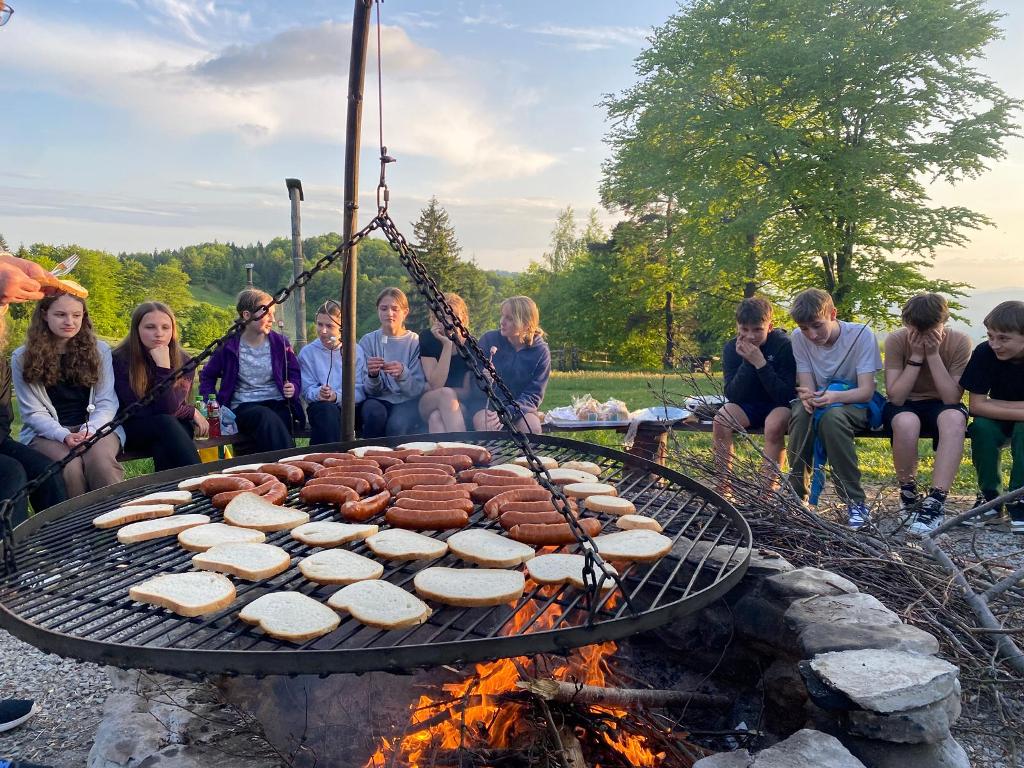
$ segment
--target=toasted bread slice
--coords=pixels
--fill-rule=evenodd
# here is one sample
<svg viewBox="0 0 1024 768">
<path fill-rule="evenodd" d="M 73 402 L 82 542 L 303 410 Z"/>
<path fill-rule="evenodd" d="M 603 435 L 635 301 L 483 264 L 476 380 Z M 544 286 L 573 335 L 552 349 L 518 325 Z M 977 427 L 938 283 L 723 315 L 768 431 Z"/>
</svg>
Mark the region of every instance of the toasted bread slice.
<svg viewBox="0 0 1024 768">
<path fill-rule="evenodd" d="M 559 467 L 558 461 L 553 458 L 546 456 L 538 456 L 538 458 L 544 468 L 551 470 Z M 524 467 L 529 468 L 528 458 L 525 456 L 519 456 L 514 459 L 512 463 Z"/>
<path fill-rule="evenodd" d="M 417 597 L 395 585 L 385 581 L 369 580 L 354 583 L 344 587 L 333 594 L 328 600 L 328 605 L 336 610 L 348 612 L 357 621 L 368 626 L 388 630 L 408 628 L 424 623 L 432 612 L 429 606 Z"/>
<path fill-rule="evenodd" d="M 131 599 L 165 608 L 182 616 L 193 617 L 215 612 L 228 607 L 236 597 L 235 587 L 227 577 L 220 574 L 194 571 L 185 573 L 163 574 L 131 587 L 128 592 Z"/>
<path fill-rule="evenodd" d="M 242 493 L 230 500 L 224 511 L 224 521 L 229 524 L 264 532 L 271 532 L 291 529 L 309 521 L 308 513 L 287 507 L 275 505 L 255 493 Z"/>
<path fill-rule="evenodd" d="M 181 490 L 190 492 L 199 490 L 201 485 L 204 480 L 211 478 L 224 476 L 223 473 L 211 473 L 211 474 L 188 478 L 182 481 L 178 485 L 178 489 Z"/>
<path fill-rule="evenodd" d="M 187 490 L 178 490 L 176 491 L 159 491 L 134 499 L 128 501 L 122 502 L 122 506 L 131 506 L 157 504 L 169 504 L 173 506 L 178 506 L 192 502 L 192 494 Z"/>
<path fill-rule="evenodd" d="M 538 556 L 526 562 L 526 570 L 531 579 L 541 584 L 559 584 L 568 583 L 580 589 L 585 587 L 583 572 L 585 565 L 585 556 L 578 554 L 552 553 Z M 614 588 L 615 582 L 607 578 L 601 588 L 605 589 Z M 605 565 L 617 575 L 617 571 L 609 564 Z M 601 578 L 595 570 L 595 578 Z"/>
<path fill-rule="evenodd" d="M 137 543 L 163 537 L 174 536 L 189 528 L 209 524 L 210 520 L 209 516 L 202 514 L 186 514 L 184 515 L 174 515 L 158 519 L 153 519 L 129 524 L 119 530 L 117 536 L 119 542 L 126 544 Z"/>
<path fill-rule="evenodd" d="M 590 495 L 585 498 L 584 505 L 586 508 L 596 512 L 619 516 L 620 515 L 636 514 L 636 507 L 631 501 L 617 496 L 595 495 Z"/>
<path fill-rule="evenodd" d="M 464 607 L 480 607 L 500 605 L 517 600 L 522 596 L 526 580 L 521 572 L 501 569 L 463 569 L 443 567 L 428 567 L 418 572 L 414 578 L 414 586 L 420 597 L 449 605 Z"/>
<path fill-rule="evenodd" d="M 263 532 L 216 522 L 207 525 L 197 526 L 183 531 L 178 534 L 178 542 L 184 549 L 195 552 L 204 552 L 215 546 L 227 544 L 256 543 L 263 543 L 267 537 Z"/>
<path fill-rule="evenodd" d="M 535 551 L 531 546 L 518 542 L 488 530 L 473 528 L 455 533 L 446 540 L 451 552 L 464 560 L 489 568 L 508 568 L 515 567 L 535 556 Z"/>
<path fill-rule="evenodd" d="M 354 524 L 329 521 L 314 521 L 294 527 L 290 532 L 291 538 L 313 547 L 336 547 L 347 542 L 364 539 L 378 532 L 380 526 L 368 524 Z"/>
<path fill-rule="evenodd" d="M 400 450 L 419 450 L 426 453 L 439 447 L 437 442 L 429 441 L 421 441 L 417 442 L 410 442 L 401 444 L 396 447 Z"/>
<path fill-rule="evenodd" d="M 348 453 L 360 458 L 364 457 L 367 453 L 384 453 L 393 452 L 394 449 L 384 446 L 362 446 L 350 449 L 349 448 Z"/>
<path fill-rule="evenodd" d="M 562 467 L 548 471 L 554 483 L 565 485 L 576 483 L 596 483 L 598 479 L 595 475 L 575 469 L 569 469 Z"/>
<path fill-rule="evenodd" d="M 645 529 L 651 530 L 660 533 L 663 529 L 660 523 L 655 519 L 647 516 L 634 514 L 628 514 L 617 518 L 615 523 L 619 528 L 624 530 Z"/>
<path fill-rule="evenodd" d="M 565 469 L 571 469 L 581 471 L 599 477 L 603 469 L 596 463 L 588 461 L 569 461 L 564 463 L 560 466 Z"/>
<path fill-rule="evenodd" d="M 448 543 L 412 531 L 401 529 L 386 529 L 365 539 L 367 546 L 377 555 L 386 559 L 402 561 L 407 560 L 429 560 L 443 556 L 448 550 Z"/>
<path fill-rule="evenodd" d="M 167 517 L 174 514 L 174 507 L 170 504 L 152 504 L 132 506 L 122 506 L 93 518 L 93 524 L 96 528 L 105 529 L 119 526 L 134 522 Z"/>
<path fill-rule="evenodd" d="M 223 469 L 221 473 L 228 474 L 232 474 L 242 472 L 257 472 L 262 465 L 263 464 L 241 464 Z"/>
<path fill-rule="evenodd" d="M 256 581 L 270 578 L 288 569 L 291 563 L 290 555 L 283 548 L 263 543 L 231 543 L 216 545 L 204 552 L 192 556 L 193 567 L 202 570 L 207 570 L 232 575 L 250 581 Z"/>
<path fill-rule="evenodd" d="M 62 293 L 66 293 L 83 299 L 88 298 L 89 294 L 88 290 L 74 280 L 59 278 L 47 272 L 35 278 L 44 288 L 50 288 Z"/>
<path fill-rule="evenodd" d="M 603 559 L 637 562 L 653 562 L 668 554 L 672 547 L 672 540 L 660 533 L 644 529 L 634 529 L 598 536 L 593 539 Z"/>
<path fill-rule="evenodd" d="M 374 560 L 343 549 L 327 549 L 309 556 L 300 561 L 298 568 L 308 580 L 325 585 L 346 585 L 365 580 L 379 579 L 383 573 L 384 567 Z"/>
<path fill-rule="evenodd" d="M 263 595 L 242 608 L 239 614 L 239 619 L 247 623 L 257 625 L 267 634 L 278 639 L 299 643 L 308 641 L 333 631 L 340 623 L 340 618 L 332 609 L 312 598 L 298 592 L 274 592 Z"/>
<path fill-rule="evenodd" d="M 533 472 L 527 467 L 513 463 L 502 463 L 486 469 L 504 470 L 519 476 L 526 477 L 533 477 Z"/>
<path fill-rule="evenodd" d="M 607 483 L 593 482 L 579 482 L 564 484 L 563 489 L 566 495 L 575 498 L 586 498 L 590 496 L 606 496 L 615 497 L 618 493 L 616 487 Z"/>
</svg>

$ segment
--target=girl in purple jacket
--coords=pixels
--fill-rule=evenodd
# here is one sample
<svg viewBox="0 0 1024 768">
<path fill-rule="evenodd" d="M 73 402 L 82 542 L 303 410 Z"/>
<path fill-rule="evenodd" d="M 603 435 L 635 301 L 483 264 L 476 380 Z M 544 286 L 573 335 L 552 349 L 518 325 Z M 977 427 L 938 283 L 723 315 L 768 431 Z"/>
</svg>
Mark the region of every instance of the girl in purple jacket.
<svg viewBox="0 0 1024 768">
<path fill-rule="evenodd" d="M 270 295 L 258 289 L 246 289 L 239 294 L 236 305 L 239 315 L 247 324 L 241 334 L 230 339 L 212 355 L 200 374 L 200 394 L 205 397 L 215 392 L 218 403 L 229 408 L 236 418 L 239 434 L 246 438 L 243 452 L 263 452 L 294 447 L 293 430 L 305 427 L 305 416 L 299 399 L 301 390 L 300 365 L 286 337 L 272 330 L 275 317 L 274 306 L 257 318 L 257 309 L 273 300 Z"/>
</svg>

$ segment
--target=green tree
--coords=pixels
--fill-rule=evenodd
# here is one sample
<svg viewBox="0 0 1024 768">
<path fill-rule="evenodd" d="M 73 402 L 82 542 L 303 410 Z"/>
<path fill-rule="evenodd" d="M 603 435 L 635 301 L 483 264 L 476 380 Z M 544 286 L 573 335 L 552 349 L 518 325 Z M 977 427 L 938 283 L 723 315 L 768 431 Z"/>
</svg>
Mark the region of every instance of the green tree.
<svg viewBox="0 0 1024 768">
<path fill-rule="evenodd" d="M 987 11 L 980 0 L 909 0 L 896 4 L 882 0 L 790 0 L 693 0 L 654 34 L 651 45 L 638 59 L 639 84 L 605 102 L 614 126 L 607 139 L 613 152 L 603 171 L 602 198 L 638 219 L 657 218 L 668 246 L 702 259 L 708 251 L 716 272 L 731 274 L 735 298 L 766 286 L 786 293 L 813 281 L 832 292 L 841 311 L 888 324 L 891 304 L 924 287 L 956 295 L 963 286 L 922 276 L 937 248 L 963 246 L 972 230 L 991 223 L 984 215 L 961 207 L 932 205 L 924 182 L 929 178 L 953 183 L 982 174 L 988 163 L 1004 158 L 1003 139 L 1016 133 L 1014 114 L 1020 105 L 972 66 L 988 43 L 999 36 L 998 13 Z"/>
<path fill-rule="evenodd" d="M 459 291 L 458 279 L 460 274 L 464 269 L 459 261 L 461 249 L 447 211 L 441 206 L 436 197 L 432 197 L 425 208 L 421 210 L 419 218 L 412 225 L 412 240 L 420 258 L 429 275 L 443 291 Z M 417 291 L 410 297 L 411 310 L 409 321 L 410 326 L 416 328 L 426 327 L 428 323 L 426 304 Z"/>
<path fill-rule="evenodd" d="M 118 287 L 124 311 L 129 313 L 139 304 L 147 300 L 149 296 L 148 286 L 151 270 L 146 264 L 134 258 L 122 258 L 118 279 Z"/>
<path fill-rule="evenodd" d="M 175 258 L 165 263 L 155 266 L 145 281 L 146 295 L 147 299 L 163 302 L 169 306 L 177 313 L 194 303 L 189 287 L 190 277 L 182 270 L 179 262 Z"/>
<path fill-rule="evenodd" d="M 176 313 L 178 317 L 180 338 L 183 345 L 195 349 L 200 349 L 224 334 L 234 321 L 236 316 L 232 310 L 222 308 L 203 302 L 197 302 Z"/>
</svg>

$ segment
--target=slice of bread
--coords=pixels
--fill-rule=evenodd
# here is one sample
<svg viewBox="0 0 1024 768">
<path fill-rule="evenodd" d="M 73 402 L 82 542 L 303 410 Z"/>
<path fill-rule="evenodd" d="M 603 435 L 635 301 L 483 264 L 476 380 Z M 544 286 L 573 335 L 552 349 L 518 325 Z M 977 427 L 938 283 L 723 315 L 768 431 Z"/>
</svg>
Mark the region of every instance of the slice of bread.
<svg viewBox="0 0 1024 768">
<path fill-rule="evenodd" d="M 590 495 L 585 498 L 584 507 L 595 512 L 619 516 L 620 515 L 636 514 L 636 507 L 631 501 L 617 496 L 595 495 Z"/>
<path fill-rule="evenodd" d="M 162 537 L 175 536 L 186 529 L 197 526 L 209 524 L 210 520 L 209 516 L 202 514 L 184 514 L 132 523 L 120 529 L 117 535 L 118 541 L 125 544 L 137 543 Z"/>
<path fill-rule="evenodd" d="M 672 549 L 672 540 L 661 534 L 647 529 L 632 529 L 598 536 L 593 539 L 602 557 L 607 560 L 615 560 L 635 562 L 653 562 L 667 554 Z"/>
<path fill-rule="evenodd" d="M 257 625 L 267 634 L 278 639 L 299 643 L 314 639 L 330 632 L 337 628 L 340 623 L 340 618 L 332 609 L 312 598 L 299 592 L 272 592 L 261 596 L 244 607 L 239 613 L 239 619 L 250 624 Z"/>
<path fill-rule="evenodd" d="M 122 502 L 122 506 L 131 506 L 157 504 L 169 504 L 175 506 L 186 504 L 192 501 L 192 493 L 186 490 L 178 490 L 174 491 L 159 491 L 134 499 L 128 501 Z"/>
<path fill-rule="evenodd" d="M 549 472 L 554 483 L 565 485 L 575 483 L 596 483 L 598 479 L 595 475 L 578 470 L 561 467 Z"/>
<path fill-rule="evenodd" d="M 420 597 L 449 605 L 461 607 L 482 607 L 499 605 L 517 600 L 521 597 L 525 586 L 525 579 L 522 572 L 502 569 L 466 569 L 442 567 L 428 567 L 418 572 L 414 578 L 414 586 Z"/>
<path fill-rule="evenodd" d="M 661 532 L 663 529 L 660 523 L 653 518 L 647 516 L 634 514 L 627 514 L 617 518 L 615 522 L 617 527 L 624 530 L 645 529 L 657 532 Z"/>
<path fill-rule="evenodd" d="M 290 461 L 295 461 L 304 460 L 306 456 L 311 455 L 307 453 L 298 454 L 285 457 L 275 460 L 279 463 Z"/>
<path fill-rule="evenodd" d="M 308 580 L 325 585 L 346 585 L 365 580 L 379 579 L 383 573 L 383 566 L 374 560 L 344 549 L 327 549 L 308 556 L 299 562 L 299 570 Z"/>
<path fill-rule="evenodd" d="M 221 473 L 211 473 L 211 474 L 188 478 L 180 482 L 178 485 L 179 490 L 188 491 L 190 492 L 199 490 L 201 485 L 204 480 L 211 478 L 225 476 Z"/>
<path fill-rule="evenodd" d="M 360 458 L 364 457 L 367 453 L 382 453 L 393 452 L 392 448 L 384 446 L 360 446 L 360 447 L 349 449 L 348 453 Z"/>
<path fill-rule="evenodd" d="M 357 582 L 344 587 L 333 594 L 328 600 L 328 605 L 337 610 L 348 612 L 357 621 L 368 626 L 387 630 L 408 628 L 424 623 L 432 612 L 428 605 L 410 593 L 389 582 L 377 580 Z"/>
<path fill-rule="evenodd" d="M 287 530 L 310 521 L 308 513 L 287 507 L 275 505 L 255 493 L 242 493 L 230 500 L 224 511 L 224 521 L 231 525 L 267 532 Z"/>
<path fill-rule="evenodd" d="M 599 477 L 603 469 L 596 463 L 588 461 L 569 461 L 563 463 L 561 466 L 566 469 L 573 469 L 594 475 Z"/>
<path fill-rule="evenodd" d="M 254 472 L 258 471 L 262 464 L 242 464 L 222 469 L 223 474 L 231 474 L 241 472 Z"/>
<path fill-rule="evenodd" d="M 197 526 L 183 531 L 178 534 L 178 542 L 184 549 L 195 552 L 204 552 L 216 545 L 250 543 L 263 543 L 267 537 L 263 532 L 216 522 L 207 525 Z"/>
<path fill-rule="evenodd" d="M 425 452 L 431 451 L 439 447 L 438 443 L 430 441 L 420 441 L 418 442 L 410 442 L 401 444 L 396 447 L 400 450 L 419 450 Z"/>
<path fill-rule="evenodd" d="M 336 547 L 347 542 L 364 539 L 378 532 L 380 526 L 368 524 L 354 524 L 329 521 L 313 521 L 293 528 L 290 533 L 291 537 L 296 540 L 313 547 Z"/>
<path fill-rule="evenodd" d="M 447 543 L 416 532 L 402 529 L 387 529 L 366 538 L 367 547 L 377 555 L 389 560 L 429 560 L 441 557 L 448 551 Z"/>
<path fill-rule="evenodd" d="M 542 466 L 549 470 L 557 468 L 559 465 L 558 461 L 548 456 L 538 456 L 539 461 L 541 462 Z M 512 463 L 520 466 L 529 468 L 528 458 L 525 456 L 519 456 L 514 459 Z"/>
<path fill-rule="evenodd" d="M 227 607 L 235 600 L 236 592 L 234 585 L 226 576 L 214 573 L 192 571 L 185 573 L 164 574 L 149 579 L 129 588 L 129 595 L 132 600 L 162 607 L 182 616 L 191 617 L 199 616 L 219 611 Z"/>
<path fill-rule="evenodd" d="M 489 468 L 492 469 L 505 470 L 522 477 L 533 477 L 533 472 L 528 468 L 518 464 L 512 463 L 502 463 Z"/>
<path fill-rule="evenodd" d="M 446 540 L 451 552 L 462 559 L 489 568 L 508 568 L 515 567 L 535 556 L 534 548 L 488 530 L 473 528 L 455 533 Z"/>
<path fill-rule="evenodd" d="M 232 543 L 217 545 L 192 557 L 193 567 L 202 570 L 214 571 L 231 575 L 250 581 L 256 581 L 270 578 L 288 569 L 291 563 L 290 555 L 283 548 L 263 543 Z"/>
<path fill-rule="evenodd" d="M 609 484 L 597 482 L 580 482 L 576 483 L 569 483 L 563 486 L 563 490 L 567 496 L 584 499 L 590 496 L 608 496 L 613 497 L 617 496 L 617 490 L 615 486 Z"/>
<path fill-rule="evenodd" d="M 583 573 L 585 565 L 585 556 L 578 554 L 552 553 L 537 556 L 526 563 L 526 570 L 531 579 L 540 584 L 559 584 L 568 583 L 580 589 L 585 588 Z M 608 590 L 616 587 L 614 582 L 607 578 L 601 588 Z M 610 564 L 606 563 L 606 567 L 613 573 L 618 573 Z"/>
<path fill-rule="evenodd" d="M 163 503 L 120 507 L 100 515 L 93 519 L 92 523 L 97 528 L 104 529 L 116 527 L 139 521 L 150 520 L 167 517 L 174 514 L 174 508 L 172 504 Z"/>
</svg>

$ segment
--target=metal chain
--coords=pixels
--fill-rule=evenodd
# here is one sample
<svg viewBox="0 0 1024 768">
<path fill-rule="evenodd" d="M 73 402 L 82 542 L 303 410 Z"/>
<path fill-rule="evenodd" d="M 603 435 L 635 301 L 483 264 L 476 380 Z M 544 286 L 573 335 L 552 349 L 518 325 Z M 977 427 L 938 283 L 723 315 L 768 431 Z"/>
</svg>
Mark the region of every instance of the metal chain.
<svg viewBox="0 0 1024 768">
<path fill-rule="evenodd" d="M 2 537 L 2 576 L 14 574 L 17 568 L 14 552 L 12 517 L 14 506 L 18 501 L 25 499 L 44 482 L 114 431 L 141 409 L 150 404 L 170 388 L 183 376 L 193 374 L 199 365 L 231 338 L 242 331 L 247 323 L 265 315 L 270 308 L 287 300 L 294 290 L 307 284 L 313 276 L 325 269 L 380 226 L 380 221 L 376 219 L 366 227 L 355 234 L 352 239 L 319 259 L 308 269 L 297 275 L 291 284 L 277 291 L 270 302 L 259 307 L 252 313 L 249 322 L 238 318 L 224 335 L 208 344 L 205 348 L 183 365 L 159 381 L 139 400 L 126 408 L 112 420 L 98 428 L 93 435 L 65 457 L 49 465 L 43 473 L 23 486 L 12 496 L 0 502 L 0 533 Z"/>
<path fill-rule="evenodd" d="M 555 508 L 561 513 L 583 549 L 584 559 L 583 578 L 588 610 L 588 624 L 592 624 L 596 615 L 601 588 L 609 580 L 616 584 L 633 613 L 637 611 L 616 571 L 602 560 L 592 539 L 573 515 L 563 491 L 552 479 L 534 451 L 530 442 L 516 424 L 523 414 L 513 395 L 479 345 L 476 339 L 462 323 L 444 297 L 439 287 L 428 273 L 415 251 L 399 231 L 385 208 L 381 206 L 375 221 L 409 273 L 417 288 L 467 364 L 512 439 L 523 453 L 538 482 L 551 494 Z"/>
</svg>

